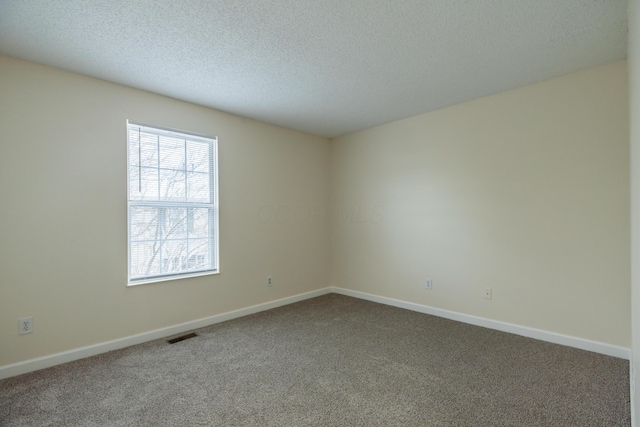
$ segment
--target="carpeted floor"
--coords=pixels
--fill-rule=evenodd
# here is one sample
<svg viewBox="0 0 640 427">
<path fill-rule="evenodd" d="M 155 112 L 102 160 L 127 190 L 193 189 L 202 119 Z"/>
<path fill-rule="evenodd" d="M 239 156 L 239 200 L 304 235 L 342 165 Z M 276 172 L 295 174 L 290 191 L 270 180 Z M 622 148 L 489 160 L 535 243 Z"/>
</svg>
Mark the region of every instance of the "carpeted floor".
<svg viewBox="0 0 640 427">
<path fill-rule="evenodd" d="M 170 345 L 160 340 L 0 381 L 0 426 L 536 426 L 630 426 L 628 361 L 530 339 L 335 294 L 328 295 L 198 330 L 198 337 Z"/>
</svg>

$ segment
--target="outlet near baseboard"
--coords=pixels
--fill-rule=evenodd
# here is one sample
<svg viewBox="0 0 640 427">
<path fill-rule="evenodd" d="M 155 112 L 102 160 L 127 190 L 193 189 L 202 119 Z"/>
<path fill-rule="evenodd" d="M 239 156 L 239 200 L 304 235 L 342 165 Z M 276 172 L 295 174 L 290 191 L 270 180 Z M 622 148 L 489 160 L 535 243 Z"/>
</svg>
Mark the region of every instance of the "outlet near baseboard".
<svg viewBox="0 0 640 427">
<path fill-rule="evenodd" d="M 432 287 L 433 283 L 431 278 L 426 278 L 425 281 L 425 286 L 424 286 L 426 290 L 432 290 Z"/>
<path fill-rule="evenodd" d="M 28 334 L 33 332 L 33 317 L 25 317 L 19 319 L 19 335 Z"/>
</svg>

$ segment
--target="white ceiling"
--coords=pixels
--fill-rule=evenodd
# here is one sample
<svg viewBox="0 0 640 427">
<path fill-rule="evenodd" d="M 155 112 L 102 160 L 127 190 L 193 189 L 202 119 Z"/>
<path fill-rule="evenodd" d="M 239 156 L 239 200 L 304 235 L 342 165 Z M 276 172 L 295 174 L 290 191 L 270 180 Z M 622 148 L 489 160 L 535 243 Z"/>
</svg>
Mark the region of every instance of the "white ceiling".
<svg viewBox="0 0 640 427">
<path fill-rule="evenodd" d="M 0 0 L 0 53 L 42 63 L 318 135 L 332 137 L 625 58 L 627 33 L 627 0 L 170 0 Z"/>
</svg>

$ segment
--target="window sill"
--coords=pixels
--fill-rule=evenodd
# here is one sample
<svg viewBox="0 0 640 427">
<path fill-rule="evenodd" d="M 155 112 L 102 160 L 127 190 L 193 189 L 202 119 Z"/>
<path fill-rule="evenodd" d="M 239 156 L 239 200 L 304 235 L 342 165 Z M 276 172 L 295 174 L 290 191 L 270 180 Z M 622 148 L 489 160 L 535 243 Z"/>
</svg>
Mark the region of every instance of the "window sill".
<svg viewBox="0 0 640 427">
<path fill-rule="evenodd" d="M 171 276 L 157 277 L 146 279 L 137 280 L 133 282 L 130 281 L 127 283 L 127 287 L 132 287 L 140 285 L 162 282 L 169 281 L 173 281 L 188 278 L 220 274 L 220 270 L 210 270 L 208 271 L 197 272 L 179 275 Z"/>
</svg>

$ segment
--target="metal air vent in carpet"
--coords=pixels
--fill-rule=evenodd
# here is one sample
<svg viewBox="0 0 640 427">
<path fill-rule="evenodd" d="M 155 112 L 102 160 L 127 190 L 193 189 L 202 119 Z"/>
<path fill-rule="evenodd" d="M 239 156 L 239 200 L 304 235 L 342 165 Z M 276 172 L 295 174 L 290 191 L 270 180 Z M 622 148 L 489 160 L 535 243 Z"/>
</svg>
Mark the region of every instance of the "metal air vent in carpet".
<svg viewBox="0 0 640 427">
<path fill-rule="evenodd" d="M 167 340 L 167 341 L 169 344 L 173 344 L 188 339 L 198 336 L 196 333 L 190 333 L 178 337 Z"/>
</svg>

